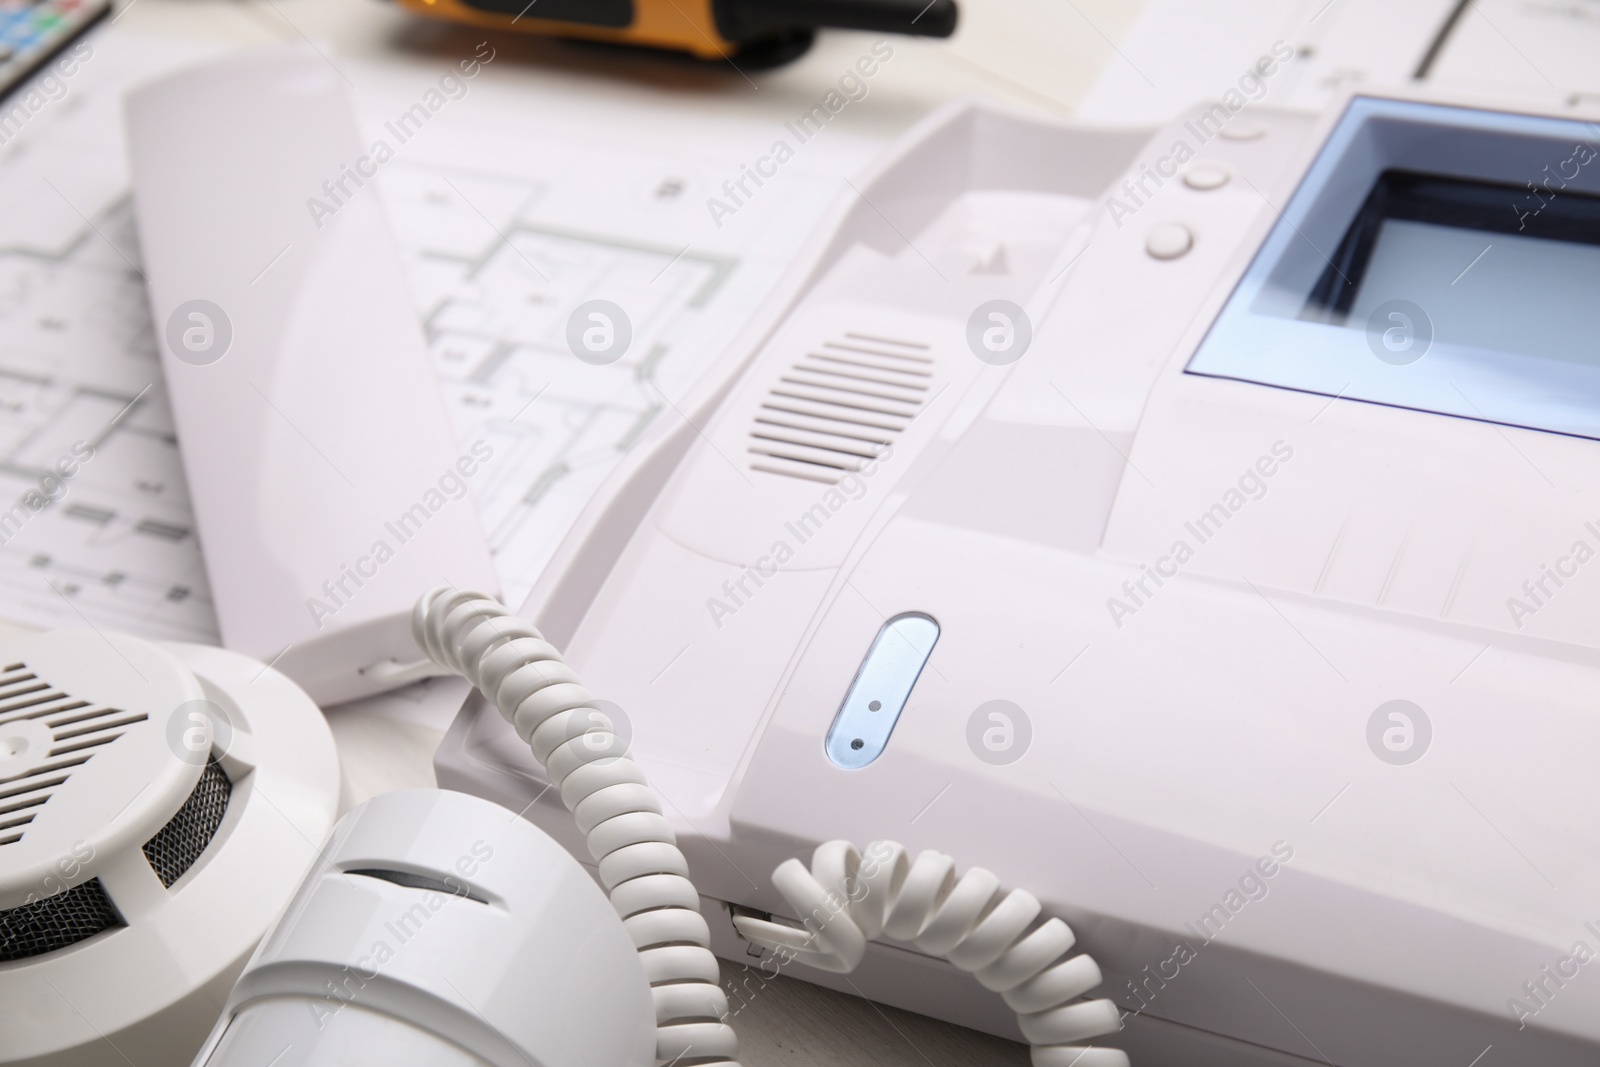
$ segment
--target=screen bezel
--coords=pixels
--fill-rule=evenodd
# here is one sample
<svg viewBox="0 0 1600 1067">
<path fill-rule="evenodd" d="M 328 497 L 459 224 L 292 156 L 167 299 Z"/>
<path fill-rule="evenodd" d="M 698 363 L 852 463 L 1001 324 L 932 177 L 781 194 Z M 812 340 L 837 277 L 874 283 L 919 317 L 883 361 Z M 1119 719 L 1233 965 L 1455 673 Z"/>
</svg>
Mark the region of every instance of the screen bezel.
<svg viewBox="0 0 1600 1067">
<path fill-rule="evenodd" d="M 1375 358 L 1365 333 L 1351 328 L 1340 312 L 1339 286 L 1359 290 L 1346 270 L 1338 287 L 1322 283 L 1347 249 L 1356 254 L 1365 238 L 1357 224 L 1386 171 L 1410 172 L 1508 196 L 1499 207 L 1513 232 L 1532 221 L 1542 232 L 1560 228 L 1573 208 L 1587 213 L 1600 189 L 1600 126 L 1584 121 L 1405 100 L 1355 96 L 1332 128 L 1293 195 L 1276 218 L 1239 280 L 1188 359 L 1184 373 L 1591 439 L 1600 439 L 1600 366 L 1554 366 L 1546 359 L 1519 376 L 1523 361 L 1539 357 L 1480 350 L 1457 344 L 1433 344 L 1423 358 L 1400 366 Z M 1576 145 L 1586 145 L 1591 159 L 1550 196 L 1536 193 L 1527 179 L 1569 159 Z"/>
</svg>

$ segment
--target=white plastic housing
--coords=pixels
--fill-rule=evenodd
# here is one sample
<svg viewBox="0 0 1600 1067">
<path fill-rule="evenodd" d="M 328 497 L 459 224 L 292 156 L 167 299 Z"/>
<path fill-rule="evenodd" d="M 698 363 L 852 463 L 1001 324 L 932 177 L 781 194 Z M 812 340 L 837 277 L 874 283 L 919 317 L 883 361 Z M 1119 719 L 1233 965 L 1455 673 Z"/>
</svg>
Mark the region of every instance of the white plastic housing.
<svg viewBox="0 0 1600 1067">
<path fill-rule="evenodd" d="M 374 187 L 344 176 L 364 153 L 345 84 L 324 57 L 307 46 L 250 53 L 163 79 L 129 96 L 128 127 L 140 236 L 163 367 L 224 643 L 286 672 L 324 705 L 379 691 L 407 678 L 394 664 L 415 659 L 406 614 L 418 594 L 445 581 L 486 590 L 499 586 L 467 485 L 486 456 L 455 443 L 427 356 L 422 330 Z M 323 187 L 341 181 L 348 199 Z"/>
<path fill-rule="evenodd" d="M 119 634 L 85 630 L 39 634 L 0 645 L 0 751 L 12 756 L 0 762 L 0 822 L 0 937 L 18 935 L 17 910 L 33 902 L 59 905 L 63 893 L 97 880 L 119 922 L 71 945 L 0 964 L 0 1063 L 45 1067 L 108 1067 L 117 1063 L 186 1063 L 200 1046 L 240 968 L 289 898 L 333 826 L 339 790 L 338 763 L 331 736 L 317 706 L 285 676 L 231 651 L 195 645 L 156 645 Z M 191 798 L 207 762 L 214 760 L 230 784 L 225 810 L 203 848 L 169 886 L 144 849 Z"/>
<path fill-rule="evenodd" d="M 582 867 L 545 834 L 510 811 L 463 793 L 415 789 L 383 794 L 349 812 L 283 918 L 245 969 L 198 1064 L 219 1067 L 436 1067 L 651 1067 L 655 1049 L 655 1014 L 640 958 L 606 897 Z"/>
<path fill-rule="evenodd" d="M 1031 891 L 1075 929 L 1128 1018 L 1118 1042 L 1135 1056 L 1202 1067 L 1324 1062 L 1402 1067 L 1472 1063 L 1486 1048 L 1528 1067 L 1592 1062 L 1600 1045 L 1600 982 L 1567 977 L 1555 996 L 1529 997 L 1550 967 L 1571 972 L 1576 941 L 1600 949 L 1600 808 L 1592 802 L 1593 753 L 1600 749 L 1600 581 L 1584 572 L 1520 627 L 1505 603 L 1582 538 L 1595 548 L 1600 443 L 1183 373 L 1187 362 L 1337 120 L 1252 107 L 1247 115 L 1199 109 L 1157 132 L 1077 129 L 970 107 L 931 119 L 839 206 L 774 317 L 723 358 L 732 386 L 702 389 L 683 424 L 628 461 L 579 523 L 524 609 L 596 693 L 629 715 L 635 756 L 662 794 L 697 887 L 711 898 L 781 914 L 785 905 L 757 874 L 830 838 L 890 838 L 946 852 Z M 770 418 L 819 373 L 814 352 L 853 358 L 849 345 L 922 356 L 926 399 L 896 424 L 892 452 L 830 487 L 814 464 L 844 444 L 806 430 L 784 449 L 808 462 L 772 472 Z M 884 620 L 908 611 L 935 618 L 941 635 L 880 757 L 855 771 L 829 761 L 823 742 Z M 575 850 L 582 848 L 523 745 L 491 707 L 471 702 L 437 756 L 439 781 L 523 809 Z M 970 980 L 914 953 L 873 945 L 853 988 L 899 1005 L 1016 1036 L 1000 998 L 971 992 Z M 1011 299 L 1032 319 L 1032 346 L 1008 366 L 981 359 L 969 342 L 972 314 L 991 299 Z M 1432 716 L 1431 748 L 1408 766 L 1386 762 L 1368 743 L 1372 715 L 1399 698 Z M 1015 759 L 985 749 L 983 707 L 1011 705 Z M 1230 494 L 1226 527 L 1201 542 L 1184 526 Z M 1224 930 L 1202 939 L 1194 925 L 1221 906 Z M 747 948 L 714 920 L 730 959 Z M 1171 566 L 1178 539 L 1193 555 Z"/>
<path fill-rule="evenodd" d="M 120 877 L 128 877 L 127 892 L 137 893 L 148 871 L 121 869 L 115 859 L 137 852 L 177 811 L 200 778 L 204 760 L 184 760 L 171 750 L 170 732 L 191 729 L 178 709 L 206 697 L 199 679 L 168 651 L 143 640 L 109 633 L 103 641 L 91 630 L 58 630 L 11 641 L 0 647 L 0 792 L 6 812 L 0 847 L 0 909 L 9 909 L 96 876 L 108 881 L 110 894 L 117 897 Z M 195 723 L 197 750 L 211 747 L 211 721 L 203 717 Z M 63 858 L 72 873 L 63 879 Z"/>
</svg>

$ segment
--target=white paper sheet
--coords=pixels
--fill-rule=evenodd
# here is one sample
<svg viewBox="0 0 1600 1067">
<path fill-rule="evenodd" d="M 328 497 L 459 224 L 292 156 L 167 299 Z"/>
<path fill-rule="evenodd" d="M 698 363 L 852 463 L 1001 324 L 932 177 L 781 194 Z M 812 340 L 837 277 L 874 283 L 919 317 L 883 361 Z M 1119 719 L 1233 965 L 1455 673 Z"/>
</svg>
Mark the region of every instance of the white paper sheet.
<svg viewBox="0 0 1600 1067">
<path fill-rule="evenodd" d="M 670 101 L 642 107 L 623 99 L 529 97 L 488 67 L 403 145 L 386 127 L 439 81 L 455 60 L 412 57 L 384 65 L 337 62 L 354 86 L 364 128 L 397 149 L 375 183 L 403 250 L 454 424 L 464 442 L 486 439 L 497 449 L 493 478 L 473 486 L 509 603 L 519 603 L 587 499 L 652 420 L 678 417 L 660 398 L 680 398 L 773 287 L 824 209 L 882 143 L 872 136 L 831 128 L 802 146 L 781 124 L 746 118 L 701 119 Z M 215 623 L 157 363 L 129 206 L 120 124 L 120 97 L 124 87 L 196 58 L 198 50 L 113 29 L 90 37 L 94 55 L 0 147 L 0 501 L 25 501 L 29 492 L 52 488 L 57 499 L 36 513 L 25 505 L 8 529 L 0 512 L 0 617 L 34 627 L 93 624 L 158 638 L 215 641 Z M 579 363 L 565 346 L 565 323 L 573 308 L 601 290 L 626 307 L 636 332 L 626 357 L 605 369 Z M 717 226 L 705 202 L 782 137 L 798 151 Z M 57 488 L 46 472 L 82 441 L 94 454 Z"/>
</svg>

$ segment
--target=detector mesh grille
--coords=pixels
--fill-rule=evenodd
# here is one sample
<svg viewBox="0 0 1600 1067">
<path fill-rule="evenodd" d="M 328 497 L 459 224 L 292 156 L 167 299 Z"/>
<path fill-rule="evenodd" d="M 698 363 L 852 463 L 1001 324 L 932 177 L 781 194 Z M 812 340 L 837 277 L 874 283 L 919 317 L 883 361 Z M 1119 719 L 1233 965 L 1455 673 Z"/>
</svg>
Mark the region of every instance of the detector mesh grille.
<svg viewBox="0 0 1600 1067">
<path fill-rule="evenodd" d="M 195 863 L 214 837 L 224 817 L 231 795 L 231 783 L 216 761 L 212 760 L 205 767 L 195 788 L 179 810 L 143 847 L 146 858 L 164 885 L 169 888 Z"/>
<path fill-rule="evenodd" d="M 70 946 L 110 927 L 122 925 L 122 921 L 109 900 L 99 879 L 95 878 L 35 902 L 0 912 L 0 963 L 30 958 Z"/>
</svg>

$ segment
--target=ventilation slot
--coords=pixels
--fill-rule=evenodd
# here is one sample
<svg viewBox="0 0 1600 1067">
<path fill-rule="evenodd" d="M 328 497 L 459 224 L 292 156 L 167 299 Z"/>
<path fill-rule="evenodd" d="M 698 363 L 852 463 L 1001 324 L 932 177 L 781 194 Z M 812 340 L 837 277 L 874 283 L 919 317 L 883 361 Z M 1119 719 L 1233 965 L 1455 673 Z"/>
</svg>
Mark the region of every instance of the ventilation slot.
<svg viewBox="0 0 1600 1067">
<path fill-rule="evenodd" d="M 0 847 L 22 840 L 23 832 L 43 805 L 67 779 L 70 770 L 88 761 L 100 748 L 120 738 L 131 725 L 147 720 L 147 715 L 94 704 L 74 697 L 50 685 L 20 663 L 0 667 L 0 727 L 25 720 L 37 720 L 50 729 L 52 741 L 46 760 L 25 773 L 0 782 Z"/>
<path fill-rule="evenodd" d="M 95 878 L 66 890 L 35 902 L 0 912 L 0 962 L 10 962 L 53 952 L 84 940 L 106 929 L 124 924 L 109 900 L 99 879 Z"/>
<path fill-rule="evenodd" d="M 146 858 L 164 885 L 169 888 L 196 862 L 213 838 L 223 819 L 231 794 L 231 783 L 216 761 L 212 759 L 205 767 L 195 788 L 175 815 L 142 847 Z"/>
<path fill-rule="evenodd" d="M 458 897 L 480 903 L 488 903 L 480 897 L 473 895 L 465 885 L 448 876 L 443 880 L 416 873 L 382 868 L 359 868 L 343 872 L 349 876 L 358 876 L 384 881 L 407 888 L 427 891 Z"/>
<path fill-rule="evenodd" d="M 753 419 L 748 446 L 751 470 L 832 485 L 885 452 L 933 397 L 935 363 L 926 344 L 847 332 L 839 341 L 829 341 L 806 353 L 773 383 Z"/>
</svg>

